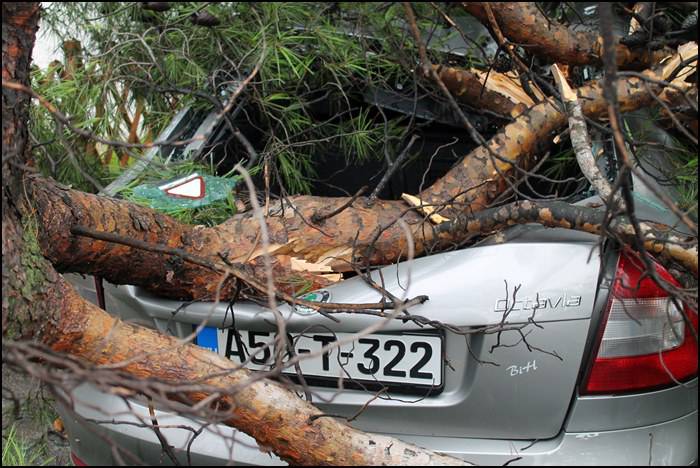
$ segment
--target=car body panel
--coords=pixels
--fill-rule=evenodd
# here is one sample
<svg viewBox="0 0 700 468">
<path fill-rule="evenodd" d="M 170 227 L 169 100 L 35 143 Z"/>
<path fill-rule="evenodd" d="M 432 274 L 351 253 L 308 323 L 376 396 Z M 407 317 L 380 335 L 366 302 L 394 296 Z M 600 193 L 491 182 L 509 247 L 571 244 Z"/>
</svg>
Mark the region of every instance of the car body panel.
<svg viewBox="0 0 700 468">
<path fill-rule="evenodd" d="M 508 310 L 506 321 L 519 329 L 490 334 L 459 335 L 449 332 L 445 334 L 444 351 L 448 365 L 444 367 L 444 389 L 427 396 L 426 390 L 416 390 L 407 398 L 392 390 L 374 401 L 355 422 L 356 427 L 369 431 L 421 435 L 523 439 L 552 437 L 560 432 L 568 410 L 580 368 L 594 302 L 600 264 L 597 252 L 590 242 L 529 242 L 525 248 L 516 242 L 442 253 L 386 267 L 372 273 L 375 282 L 383 280 L 387 290 L 400 297 L 427 295 L 430 299 L 425 303 L 411 308 L 411 313 L 465 329 L 499 324 Z M 161 330 L 185 336 L 206 318 L 209 326 L 231 326 L 232 313 L 226 311 L 228 304 L 196 303 L 185 306 L 181 302 L 164 300 L 132 286 L 106 290 L 116 303 L 123 296 L 124 304 L 114 304 L 114 312 L 126 307 L 142 311 L 144 317 L 153 318 Z M 290 333 L 317 331 L 356 332 L 383 319 L 359 314 L 341 314 L 339 324 L 311 311 L 295 310 L 286 305 L 279 305 Z M 318 404 L 325 412 L 350 416 L 374 397 L 375 391 L 313 387 L 320 400 L 333 399 L 331 404 Z M 332 302 L 375 303 L 382 299 L 380 294 L 357 276 L 327 288 Z M 242 302 L 233 306 L 237 329 L 267 332 L 275 331 L 273 315 L 262 306 Z M 410 321 L 393 320 L 386 323 L 381 332 L 436 332 L 429 327 L 422 328 Z"/>
<path fill-rule="evenodd" d="M 567 424 L 567 429 L 573 432 L 602 431 L 620 430 L 625 428 L 647 426 L 661 423 L 670 419 L 680 418 L 698 409 L 698 382 L 697 378 L 678 386 L 641 393 L 622 395 L 580 396 L 574 401 Z"/>
<path fill-rule="evenodd" d="M 476 464 L 501 465 L 510 461 L 510 465 L 688 465 L 697 460 L 698 415 L 696 410 L 683 416 L 654 424 L 609 431 L 572 431 L 568 428 L 552 438 L 544 440 L 519 440 L 394 435 L 414 444 L 459 457 Z M 57 409 L 65 424 L 74 453 L 89 465 L 98 465 L 120 462 L 107 439 L 122 449 L 127 450 L 149 465 L 172 464 L 163 454 L 157 437 L 148 424 L 150 416 L 147 406 L 137 401 L 131 401 L 129 407 L 121 397 L 101 392 L 89 384 L 83 384 L 74 391 L 77 413 L 85 418 L 103 421 L 117 418 L 122 424 L 102 423 L 97 427 L 59 405 Z M 232 462 L 238 465 L 285 465 L 277 456 L 260 451 L 254 439 L 229 427 L 215 426 L 205 429 L 192 442 L 193 432 L 172 426 L 189 426 L 196 430 L 201 429 L 201 424 L 193 420 L 156 410 L 155 415 L 162 431 L 182 464 L 203 465 L 222 465 Z M 99 408 L 82 404 L 86 402 L 100 402 Z M 132 461 L 126 453 L 120 453 L 121 460 Z M 190 459 L 186 456 L 190 441 Z"/>
</svg>

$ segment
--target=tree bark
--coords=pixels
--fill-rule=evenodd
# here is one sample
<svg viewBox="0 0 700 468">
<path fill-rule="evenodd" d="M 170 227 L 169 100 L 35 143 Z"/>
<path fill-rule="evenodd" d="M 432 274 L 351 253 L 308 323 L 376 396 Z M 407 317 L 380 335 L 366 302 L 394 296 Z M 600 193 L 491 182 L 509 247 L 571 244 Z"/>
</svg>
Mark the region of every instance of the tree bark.
<svg viewBox="0 0 700 468">
<path fill-rule="evenodd" d="M 550 20 L 541 13 L 534 2 L 489 2 L 501 30 L 510 41 L 523 46 L 528 52 L 541 57 L 548 61 L 576 65 L 600 65 L 602 61 L 602 41 L 596 31 L 586 28 L 561 25 Z M 666 55 L 666 51 L 648 51 L 645 46 L 635 49 L 619 44 L 617 48 L 617 60 L 619 67 L 632 66 L 643 68 L 657 62 Z M 482 2 L 463 2 L 463 7 L 489 28 L 488 19 Z"/>
<path fill-rule="evenodd" d="M 21 217 L 31 211 L 24 196 L 22 178 L 26 144 L 28 134 L 26 124 L 30 99 L 28 95 L 2 87 L 2 117 L 3 127 L 2 150 L 2 250 L 3 261 L 2 276 L 2 318 L 3 336 L 30 336 L 37 332 L 44 324 L 55 320 L 58 313 L 52 305 L 54 298 L 51 291 L 51 286 L 59 276 L 44 258 L 36 240 L 37 225 L 28 218 L 23 221 Z M 3 3 L 3 44 L 2 79 L 28 82 L 30 57 L 38 24 L 39 3 Z"/>
<path fill-rule="evenodd" d="M 515 117 L 534 104 L 532 100 L 522 89 L 519 83 L 503 74 L 491 70 L 488 74 L 488 78 L 484 84 L 484 73 L 477 70 L 467 70 L 437 65 L 433 65 L 438 76 L 453 95 L 461 101 L 473 107 L 487 109 L 502 115 Z"/>
</svg>

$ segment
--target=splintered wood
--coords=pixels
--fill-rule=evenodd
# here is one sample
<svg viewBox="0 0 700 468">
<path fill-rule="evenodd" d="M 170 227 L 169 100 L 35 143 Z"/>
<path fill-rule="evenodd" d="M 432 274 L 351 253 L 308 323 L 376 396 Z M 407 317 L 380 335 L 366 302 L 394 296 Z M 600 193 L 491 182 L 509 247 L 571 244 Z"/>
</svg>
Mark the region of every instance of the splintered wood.
<svg viewBox="0 0 700 468">
<path fill-rule="evenodd" d="M 514 70 L 506 73 L 499 73 L 492 70 L 488 73 L 477 69 L 470 70 L 478 76 L 481 83 L 489 89 L 505 96 L 516 104 L 522 104 L 527 108 L 532 107 L 535 103 L 531 97 L 523 90 L 518 73 Z M 539 100 L 544 99 L 544 94 L 539 90 L 535 84 L 532 84 L 532 90 Z"/>
<path fill-rule="evenodd" d="M 317 263 L 309 262 L 303 259 L 292 257 L 290 257 L 290 262 L 292 271 L 301 271 L 319 275 L 331 282 L 339 282 L 342 278 L 342 274 L 337 273 L 333 273 L 333 268 L 327 264 L 323 263 Z"/>
<path fill-rule="evenodd" d="M 478 107 L 515 118 L 527 109 L 535 104 L 534 100 L 523 90 L 517 70 L 504 73 L 499 73 L 493 70 L 486 72 L 475 69 L 462 69 L 433 65 L 434 69 L 443 83 L 452 94 L 461 101 L 471 106 Z M 531 87 L 537 98 L 541 100 L 544 96 L 534 83 Z"/>
<path fill-rule="evenodd" d="M 446 221 L 449 221 L 449 219 L 435 212 L 435 208 L 433 206 L 425 205 L 423 203 L 419 197 L 403 193 L 401 196 L 401 198 L 422 213 L 428 215 L 430 220 L 435 224 L 439 224 Z"/>
</svg>

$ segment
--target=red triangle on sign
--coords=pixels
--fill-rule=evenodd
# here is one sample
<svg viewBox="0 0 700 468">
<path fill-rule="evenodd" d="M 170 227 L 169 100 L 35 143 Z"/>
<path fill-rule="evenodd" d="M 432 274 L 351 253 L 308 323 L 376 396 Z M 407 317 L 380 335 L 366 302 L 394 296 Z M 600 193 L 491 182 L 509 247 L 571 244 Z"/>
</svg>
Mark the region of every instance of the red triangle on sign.
<svg viewBox="0 0 700 468">
<path fill-rule="evenodd" d="M 178 198 L 199 199 L 203 198 L 205 195 L 205 183 L 203 178 L 197 175 L 193 175 L 183 179 L 181 179 L 161 188 L 164 190 L 167 195 Z"/>
</svg>

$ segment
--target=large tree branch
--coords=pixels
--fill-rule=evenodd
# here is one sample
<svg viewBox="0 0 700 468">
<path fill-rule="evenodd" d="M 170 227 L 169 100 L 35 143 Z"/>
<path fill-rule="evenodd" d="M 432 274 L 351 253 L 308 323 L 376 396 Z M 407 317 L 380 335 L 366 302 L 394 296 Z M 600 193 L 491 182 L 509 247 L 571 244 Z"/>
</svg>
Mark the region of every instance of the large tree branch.
<svg viewBox="0 0 700 468">
<path fill-rule="evenodd" d="M 457 68 L 434 65 L 433 67 L 439 78 L 456 98 L 473 107 L 480 109 L 487 109 L 498 114 L 515 117 L 534 104 L 532 100 L 522 89 L 521 85 L 514 77 L 491 70 L 488 74 L 477 69 L 467 70 Z"/>
<path fill-rule="evenodd" d="M 477 211 L 488 206 L 507 186 L 507 179 L 523 173 L 535 163 L 533 156 L 542 153 L 551 143 L 557 131 L 567 123 L 567 113 L 562 111 L 557 100 L 551 97 L 527 110 L 495 136 L 485 145 L 475 149 L 438 181 L 419 195 L 424 203 L 440 206 L 447 200 L 455 199 L 461 210 Z M 654 100 L 642 81 L 650 81 L 656 87 L 648 86 L 651 91 L 658 94 L 664 89 L 663 82 L 672 75 L 683 59 L 693 55 L 692 49 L 697 53 L 697 45 L 693 43 L 691 48 L 685 48 L 683 58 L 678 53 L 670 57 L 661 65 L 643 72 L 639 75 L 617 80 L 620 110 L 629 111 L 650 105 Z M 593 82 L 577 89 L 576 93 L 585 115 L 592 118 L 600 117 L 608 110 L 600 82 Z M 463 187 L 469 187 L 490 178 L 494 180 L 480 189 L 461 194 Z M 689 89 L 692 84 L 674 81 L 673 86 Z"/>
<path fill-rule="evenodd" d="M 605 230 L 625 244 L 634 244 L 635 228 L 625 218 L 616 218 L 606 227 L 605 219 L 606 215 L 603 210 L 561 202 L 542 202 L 520 201 L 503 206 L 491 208 L 472 215 L 462 215 L 454 221 L 440 224 L 436 229 L 440 232 L 451 232 L 456 230 L 465 234 L 490 232 L 518 224 L 536 223 L 549 227 L 557 227 L 582 231 L 598 235 L 605 234 Z M 679 237 L 666 226 L 643 222 L 639 224 L 645 250 L 678 263 L 697 277 L 698 273 L 698 253 L 697 240 Z"/>
<path fill-rule="evenodd" d="M 552 21 L 544 16 L 534 2 L 488 2 L 502 32 L 511 42 L 519 44 L 530 53 L 544 58 L 549 61 L 574 65 L 602 64 L 602 41 L 595 30 L 584 27 L 565 26 Z M 668 53 L 664 51 L 649 51 L 644 47 L 634 49 L 621 44 L 617 48 L 617 61 L 620 66 L 633 65 L 637 67 L 644 67 L 656 63 Z M 461 3 L 467 11 L 489 28 L 489 19 L 483 2 L 465 2 Z"/>
<path fill-rule="evenodd" d="M 169 388 L 175 398 L 190 405 L 207 401 L 210 408 L 218 410 L 218 418 L 254 437 L 262 447 L 272 448 L 278 456 L 292 464 L 309 465 L 464 465 L 462 460 L 434 453 L 389 437 L 361 432 L 334 418 L 319 418 L 322 412 L 279 383 L 256 377 L 253 373 L 214 353 L 192 344 L 184 344 L 175 338 L 144 327 L 120 321 L 79 296 L 65 280 L 61 279 L 54 284 L 54 297 L 60 298 L 59 308 L 64 311 L 59 322 L 44 331 L 42 341 L 56 351 L 63 351 L 99 366 L 112 368 L 142 379 L 152 377 Z"/>
</svg>

